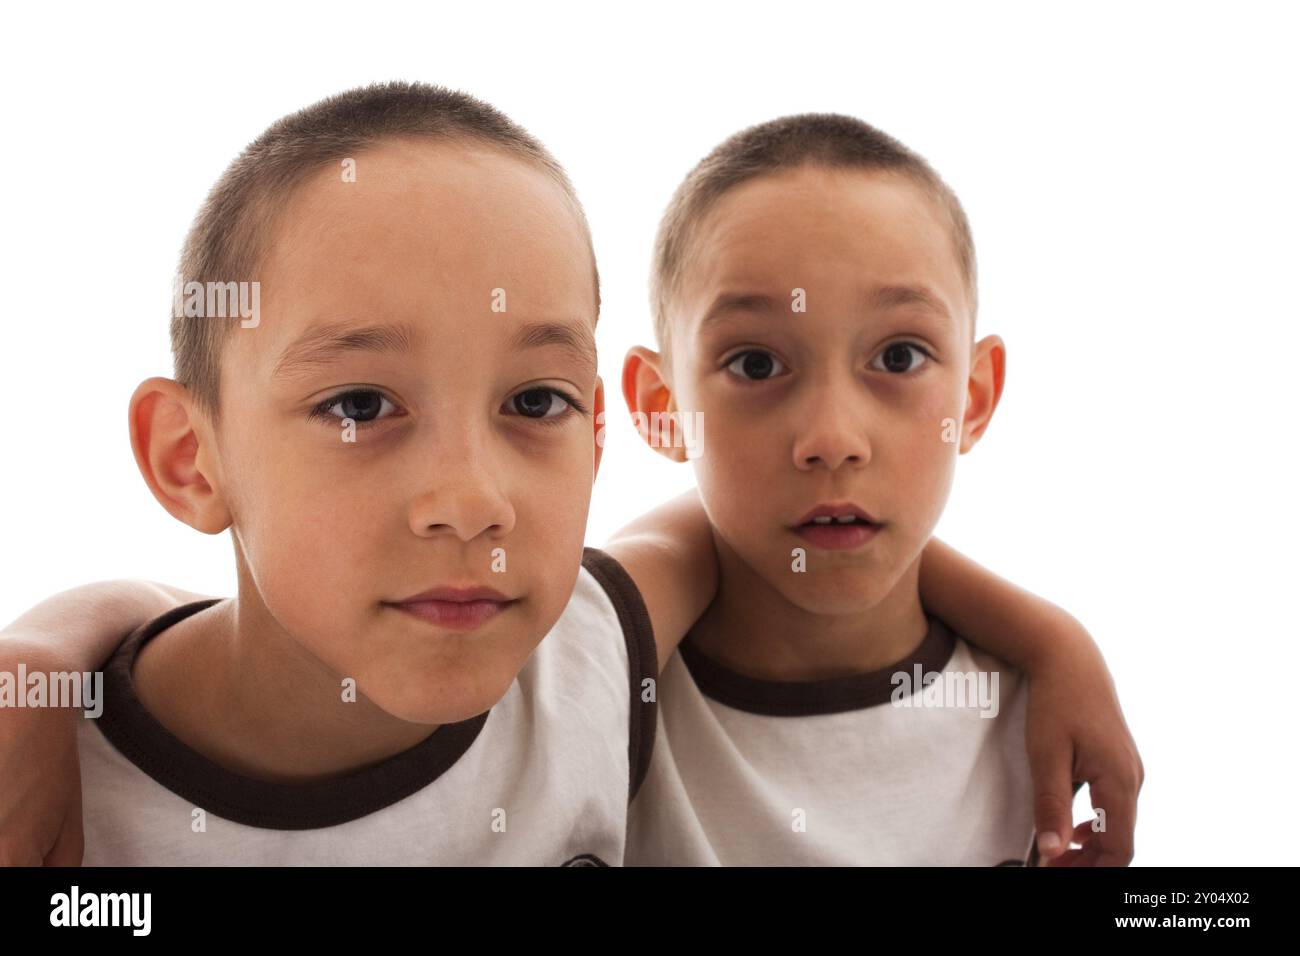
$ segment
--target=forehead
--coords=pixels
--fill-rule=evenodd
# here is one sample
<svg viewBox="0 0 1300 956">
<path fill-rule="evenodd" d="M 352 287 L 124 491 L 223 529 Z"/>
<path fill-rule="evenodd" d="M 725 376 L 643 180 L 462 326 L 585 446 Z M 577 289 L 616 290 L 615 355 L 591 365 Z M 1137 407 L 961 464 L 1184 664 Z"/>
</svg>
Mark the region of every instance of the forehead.
<svg viewBox="0 0 1300 956">
<path fill-rule="evenodd" d="M 481 323 L 504 294 L 506 316 L 595 324 L 593 270 L 585 233 L 563 189 L 541 168 L 485 146 L 413 140 L 390 142 L 355 155 L 355 181 L 344 181 L 341 165 L 318 170 L 299 186 L 277 217 L 261 270 L 263 321 L 257 351 L 268 355 L 316 325 L 383 320 L 427 327 L 438 336 L 462 333 L 472 338 Z"/>
<path fill-rule="evenodd" d="M 866 296 L 881 288 L 920 287 L 933 291 L 953 317 L 969 312 L 965 283 L 945 210 L 910 179 L 895 173 L 805 166 L 755 178 L 727 192 L 703 217 L 691 242 L 681 284 L 683 306 L 697 317 L 701 304 L 723 293 L 759 292 L 787 297 L 794 288 L 806 288 L 810 299 L 845 295 Z"/>
</svg>

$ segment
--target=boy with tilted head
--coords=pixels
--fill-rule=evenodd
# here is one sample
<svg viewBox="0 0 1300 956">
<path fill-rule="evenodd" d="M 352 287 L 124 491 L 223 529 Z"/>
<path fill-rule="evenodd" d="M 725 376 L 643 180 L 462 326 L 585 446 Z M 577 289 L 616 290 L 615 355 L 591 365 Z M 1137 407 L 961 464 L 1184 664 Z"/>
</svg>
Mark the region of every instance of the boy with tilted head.
<svg viewBox="0 0 1300 956">
<path fill-rule="evenodd" d="M 191 229 L 181 258 L 182 291 L 234 281 L 258 283 L 260 314 L 256 323 L 183 311 L 171 322 L 177 380 L 154 378 L 139 385 L 129 406 L 133 449 L 148 487 L 170 515 L 207 534 L 231 530 L 239 582 L 236 598 L 188 603 L 135 630 L 109 663 L 105 715 L 81 729 L 87 864 L 508 863 L 621 862 L 628 794 L 653 731 L 653 711 L 640 699 L 641 682 L 655 675 L 655 652 L 644 604 L 620 565 L 583 545 L 603 398 L 596 368 L 597 275 L 586 220 L 564 172 L 534 138 L 491 107 L 465 95 L 422 85 L 389 84 L 335 96 L 271 125 L 222 175 Z"/>
</svg>

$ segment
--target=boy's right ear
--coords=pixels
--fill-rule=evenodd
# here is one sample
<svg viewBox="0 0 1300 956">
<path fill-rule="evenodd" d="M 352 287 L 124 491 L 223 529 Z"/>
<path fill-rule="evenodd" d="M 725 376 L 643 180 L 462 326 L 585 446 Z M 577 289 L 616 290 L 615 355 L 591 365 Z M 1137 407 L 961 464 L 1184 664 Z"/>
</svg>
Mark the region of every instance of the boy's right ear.
<svg viewBox="0 0 1300 956">
<path fill-rule="evenodd" d="M 663 421 L 675 408 L 672 392 L 662 372 L 662 363 L 666 360 L 662 354 L 641 346 L 635 346 L 630 349 L 625 358 L 621 384 L 624 397 L 638 432 L 649 447 L 675 462 L 687 461 L 685 450 L 678 442 L 656 440 L 655 436 L 662 433 L 654 424 Z"/>
<path fill-rule="evenodd" d="M 218 534 L 230 526 L 231 517 L 223 498 L 204 473 L 213 461 L 213 437 L 205 419 L 198 411 L 188 390 L 173 380 L 156 377 L 142 382 L 132 395 L 129 410 L 131 442 L 137 465 L 154 496 L 173 517 L 204 533 Z"/>
</svg>

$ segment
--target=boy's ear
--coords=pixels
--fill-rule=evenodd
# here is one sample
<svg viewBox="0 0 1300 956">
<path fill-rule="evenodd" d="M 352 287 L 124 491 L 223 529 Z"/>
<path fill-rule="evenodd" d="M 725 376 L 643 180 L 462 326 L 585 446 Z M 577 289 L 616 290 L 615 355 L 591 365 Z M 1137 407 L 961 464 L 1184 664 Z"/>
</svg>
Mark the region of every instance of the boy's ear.
<svg viewBox="0 0 1300 956">
<path fill-rule="evenodd" d="M 666 416 L 676 411 L 672 391 L 663 372 L 665 358 L 662 354 L 641 346 L 633 346 L 626 355 L 622 374 L 622 391 L 638 432 L 646 443 L 653 449 L 674 462 L 687 461 L 686 450 L 680 442 L 656 440 L 655 435 L 669 435 L 673 433 L 653 426 L 666 420 Z"/>
<path fill-rule="evenodd" d="M 136 461 L 143 477 L 156 499 L 175 518 L 204 533 L 218 534 L 230 526 L 231 517 L 223 497 L 209 479 L 215 467 L 214 440 L 207 419 L 199 413 L 188 390 L 171 379 L 155 377 L 142 382 L 132 395 L 129 410 L 131 441 Z"/>
<path fill-rule="evenodd" d="M 1004 343 L 999 336 L 993 335 L 984 338 L 973 346 L 971 367 L 968 383 L 967 404 L 963 423 L 960 453 L 964 454 L 972 448 L 986 429 L 1003 391 L 1006 359 Z"/>
</svg>

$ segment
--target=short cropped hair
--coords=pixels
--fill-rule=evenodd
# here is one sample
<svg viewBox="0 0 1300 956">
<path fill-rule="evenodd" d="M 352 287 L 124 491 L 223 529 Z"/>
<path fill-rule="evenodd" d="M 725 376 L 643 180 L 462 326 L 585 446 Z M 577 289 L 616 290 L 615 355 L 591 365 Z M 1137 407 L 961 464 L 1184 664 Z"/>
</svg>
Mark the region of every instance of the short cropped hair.
<svg viewBox="0 0 1300 956">
<path fill-rule="evenodd" d="M 412 138 L 495 147 L 541 168 L 558 184 L 570 203 L 592 251 L 590 229 L 574 189 L 562 167 L 538 140 L 494 107 L 462 92 L 428 84 L 396 81 L 356 88 L 327 98 L 275 122 L 241 152 L 216 182 L 191 226 L 180 257 L 177 280 L 183 286 L 187 283 L 254 281 L 278 215 L 298 185 L 313 172 L 386 140 Z M 173 315 L 170 328 L 176 378 L 215 420 L 219 405 L 220 357 L 231 322 Z M 593 250 L 592 261 L 597 316 L 601 300 Z"/>
<path fill-rule="evenodd" d="M 923 158 L 889 135 L 854 117 L 837 114 L 801 114 L 780 118 L 747 128 L 722 142 L 691 170 L 675 192 L 661 220 L 654 246 L 650 293 L 656 337 L 661 349 L 669 347 L 669 307 L 678 291 L 695 233 L 704 218 L 726 192 L 757 177 L 810 164 L 827 168 L 891 171 L 907 176 L 932 197 L 947 214 L 958 261 L 963 272 L 971 305 L 972 330 L 977 301 L 975 250 L 969 222 L 955 194 Z"/>
</svg>

